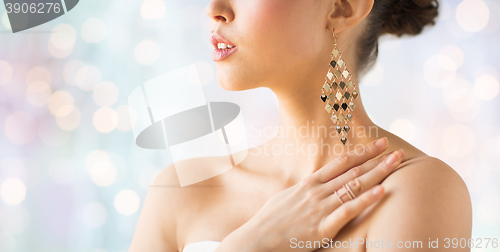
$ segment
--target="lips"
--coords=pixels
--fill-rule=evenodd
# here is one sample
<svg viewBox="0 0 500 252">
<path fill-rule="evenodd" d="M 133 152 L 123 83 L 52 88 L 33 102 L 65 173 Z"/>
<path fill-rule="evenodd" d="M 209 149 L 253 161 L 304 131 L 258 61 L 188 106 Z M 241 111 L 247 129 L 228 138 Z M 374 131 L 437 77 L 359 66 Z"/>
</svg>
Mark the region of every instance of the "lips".
<svg viewBox="0 0 500 252">
<path fill-rule="evenodd" d="M 238 48 L 233 43 L 226 39 L 216 32 L 212 34 L 210 38 L 211 42 L 215 49 L 212 54 L 212 59 L 215 61 L 222 61 L 235 51 Z M 223 43 L 229 46 L 232 46 L 232 48 L 223 49 L 219 49 L 218 47 L 218 43 Z"/>
<path fill-rule="evenodd" d="M 225 59 L 237 49 L 238 48 L 234 47 L 230 49 L 215 49 L 212 54 L 212 59 L 215 61 L 221 61 Z"/>
<path fill-rule="evenodd" d="M 226 39 L 216 32 L 214 34 L 213 32 L 210 38 L 211 42 L 215 49 L 219 49 L 218 48 L 217 44 L 220 43 L 225 43 L 226 45 L 230 45 L 234 47 L 237 47 L 233 43 Z"/>
</svg>

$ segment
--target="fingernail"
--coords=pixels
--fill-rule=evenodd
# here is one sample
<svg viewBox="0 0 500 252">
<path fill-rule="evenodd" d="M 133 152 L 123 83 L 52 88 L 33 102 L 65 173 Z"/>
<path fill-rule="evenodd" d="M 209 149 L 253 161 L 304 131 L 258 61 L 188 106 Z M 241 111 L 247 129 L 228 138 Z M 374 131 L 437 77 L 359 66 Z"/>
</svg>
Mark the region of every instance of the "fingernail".
<svg viewBox="0 0 500 252">
<path fill-rule="evenodd" d="M 398 158 L 398 152 L 396 151 L 392 153 L 391 153 L 387 159 L 385 160 L 386 164 L 390 165 L 394 163 L 395 163 Z"/>
<path fill-rule="evenodd" d="M 377 195 L 381 194 L 382 192 L 382 186 L 378 185 L 376 186 L 371 190 L 372 194 Z"/>
<path fill-rule="evenodd" d="M 387 143 L 387 139 L 388 138 L 384 137 L 380 139 L 379 139 L 374 143 L 376 146 L 381 147 L 385 146 Z"/>
<path fill-rule="evenodd" d="M 399 150 L 402 157 L 405 157 L 406 155 L 403 149 L 401 149 Z"/>
</svg>

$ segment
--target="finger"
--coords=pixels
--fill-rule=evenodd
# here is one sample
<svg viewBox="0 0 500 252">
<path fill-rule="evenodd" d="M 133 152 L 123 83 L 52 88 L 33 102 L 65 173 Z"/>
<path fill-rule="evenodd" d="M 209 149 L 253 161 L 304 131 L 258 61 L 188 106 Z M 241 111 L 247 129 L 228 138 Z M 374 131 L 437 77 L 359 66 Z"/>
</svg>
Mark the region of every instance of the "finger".
<svg viewBox="0 0 500 252">
<path fill-rule="evenodd" d="M 386 137 L 383 137 L 365 145 L 363 145 L 335 159 L 324 166 L 314 173 L 313 175 L 318 182 L 324 183 L 336 177 L 345 172 L 349 169 L 356 166 L 361 164 L 374 157 L 375 157 L 387 149 L 388 145 L 388 141 Z"/>
<path fill-rule="evenodd" d="M 333 179 L 325 183 L 323 186 L 327 188 L 333 188 L 331 187 L 337 188 L 353 179 L 362 175 L 375 168 L 389 156 L 391 154 L 385 154 L 376 159 L 372 159 L 362 164 L 357 166 L 350 169 L 346 172 L 336 177 L 333 181 Z"/>
<path fill-rule="evenodd" d="M 383 162 L 381 162 L 374 168 L 362 175 L 354 178 L 347 181 L 343 178 L 339 177 L 324 184 L 325 186 L 322 191 L 331 193 L 332 194 L 326 197 L 324 203 L 328 209 L 334 209 L 340 206 L 341 202 L 347 202 L 373 187 L 378 184 L 390 174 L 405 158 L 404 152 L 400 149 L 391 153 Z M 350 193 L 352 197 L 349 197 Z M 337 192 L 337 195 L 334 193 Z"/>
<path fill-rule="evenodd" d="M 355 217 L 359 215 L 360 213 L 379 199 L 384 195 L 384 188 L 380 185 L 376 185 L 373 189 L 366 192 L 362 194 L 358 197 L 353 200 L 347 202 L 343 204 L 339 207 L 333 211 L 324 219 L 320 225 L 320 232 L 323 234 L 322 237 L 332 237 L 336 235 L 347 223 Z"/>
<path fill-rule="evenodd" d="M 400 165 L 404 161 L 406 157 L 404 151 L 400 149 L 390 154 L 384 161 L 379 163 L 375 168 L 357 178 L 358 182 L 357 183 L 353 180 L 348 182 L 353 190 L 355 195 L 359 195 L 370 188 L 380 183 Z M 358 183 L 359 185 L 354 185 Z M 356 186 L 356 188 L 352 187 Z"/>
<path fill-rule="evenodd" d="M 318 185 L 323 188 L 322 190 L 323 196 L 326 197 L 334 192 L 333 190 L 338 190 L 338 194 L 341 199 L 342 200 L 346 201 L 348 196 L 346 195 L 341 186 L 358 177 L 373 169 L 390 154 L 385 154 L 378 158 L 372 159 L 362 164 L 352 168 L 342 174 L 331 180 L 325 183 Z"/>
</svg>

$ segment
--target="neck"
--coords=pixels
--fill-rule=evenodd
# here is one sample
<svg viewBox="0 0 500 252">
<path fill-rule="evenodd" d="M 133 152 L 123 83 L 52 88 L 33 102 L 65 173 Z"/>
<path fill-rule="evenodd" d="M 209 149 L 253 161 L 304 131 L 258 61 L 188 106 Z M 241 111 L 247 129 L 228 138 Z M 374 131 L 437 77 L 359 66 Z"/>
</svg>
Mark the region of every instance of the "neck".
<svg viewBox="0 0 500 252">
<path fill-rule="evenodd" d="M 350 112 L 353 116 L 353 120 L 348 122 L 350 129 L 346 135 L 347 141 L 344 145 L 339 139 L 343 136 L 336 131 L 336 125 L 330 119 L 331 114 L 325 110 L 325 104 L 320 98 L 324 75 L 317 75 L 319 80 L 314 80 L 314 85 L 305 85 L 295 84 L 279 90 L 273 90 L 277 96 L 280 104 L 280 120 L 277 137 L 265 144 L 266 151 L 270 156 L 274 167 L 278 167 L 279 178 L 283 178 L 293 184 L 313 173 L 329 162 L 341 155 L 352 150 L 362 144 L 366 144 L 378 137 L 379 129 L 369 118 L 362 103 L 361 94 L 354 101 L 356 108 Z M 359 87 L 357 79 L 353 79 L 359 93 Z"/>
</svg>

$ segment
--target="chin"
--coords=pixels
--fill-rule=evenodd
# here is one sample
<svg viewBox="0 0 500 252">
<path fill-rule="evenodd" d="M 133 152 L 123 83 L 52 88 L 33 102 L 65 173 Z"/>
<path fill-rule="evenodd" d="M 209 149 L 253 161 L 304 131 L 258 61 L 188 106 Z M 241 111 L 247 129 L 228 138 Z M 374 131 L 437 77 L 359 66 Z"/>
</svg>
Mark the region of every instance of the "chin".
<svg viewBox="0 0 500 252">
<path fill-rule="evenodd" d="M 217 73 L 217 81 L 220 87 L 228 91 L 241 91 L 256 88 L 256 86 L 253 86 L 249 81 L 243 80 L 225 72 L 221 74 L 218 70 Z"/>
</svg>

